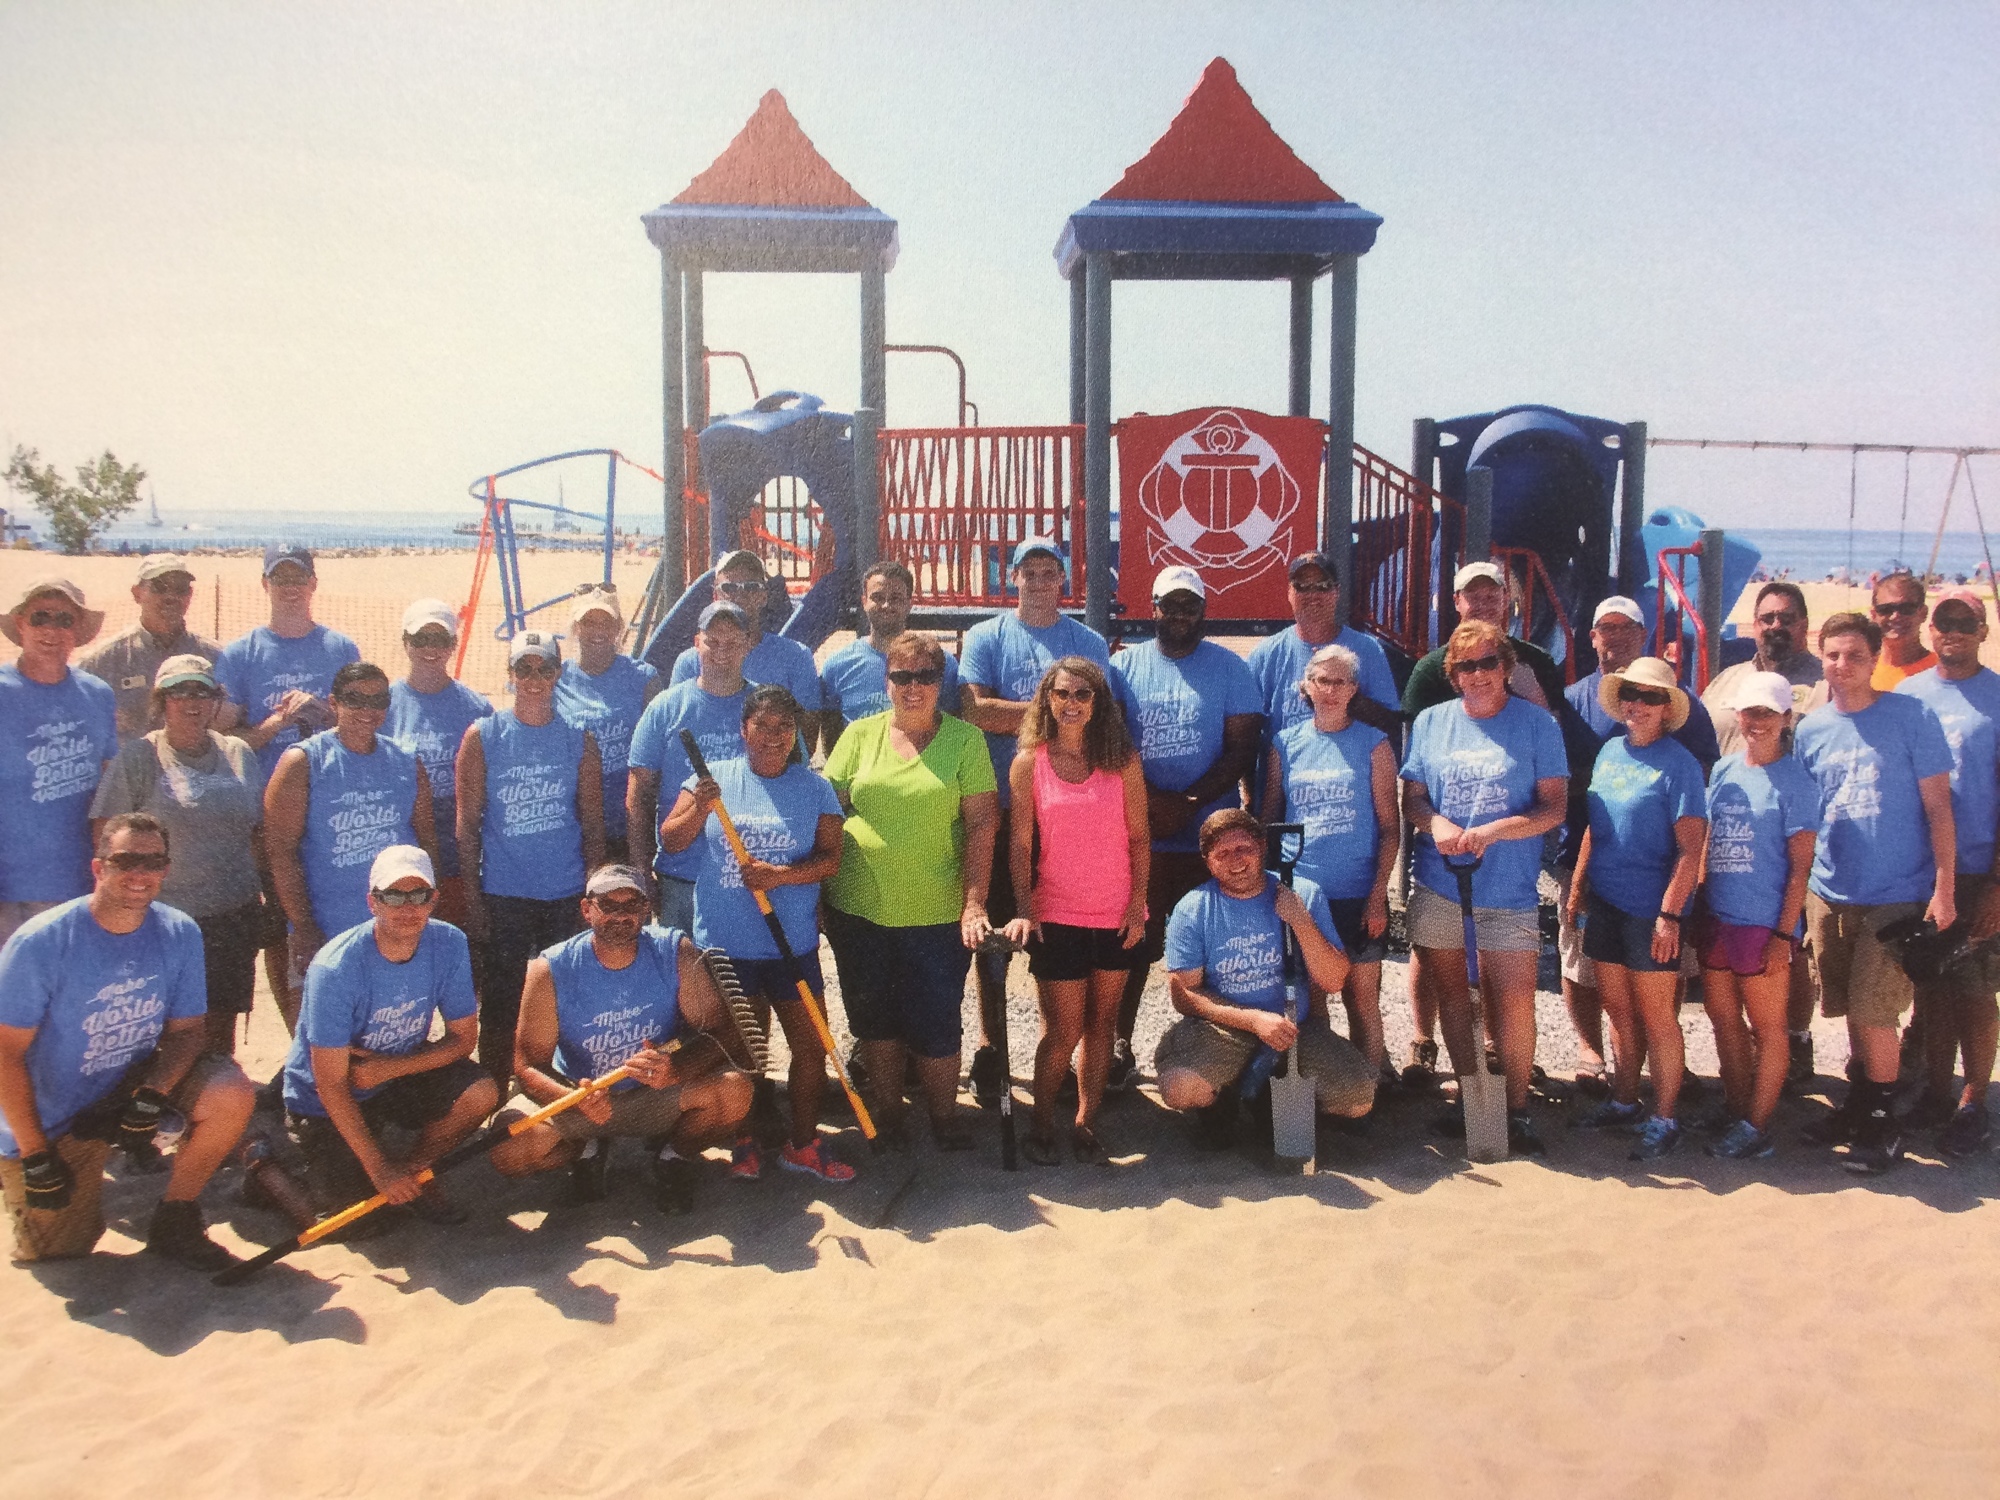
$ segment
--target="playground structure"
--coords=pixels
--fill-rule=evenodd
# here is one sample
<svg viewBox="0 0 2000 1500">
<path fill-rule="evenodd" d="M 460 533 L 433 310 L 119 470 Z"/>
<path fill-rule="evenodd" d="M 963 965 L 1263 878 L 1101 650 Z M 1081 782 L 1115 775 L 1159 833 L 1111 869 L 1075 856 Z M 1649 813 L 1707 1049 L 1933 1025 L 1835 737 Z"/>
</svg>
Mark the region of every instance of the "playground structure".
<svg viewBox="0 0 2000 1500">
<path fill-rule="evenodd" d="M 1719 664 L 1723 612 L 1755 567 L 1755 553 L 1679 511 L 1644 511 L 1645 427 L 1528 405 L 1477 416 L 1418 420 L 1408 471 L 1354 443 L 1355 327 L 1359 264 L 1383 220 L 1337 194 L 1278 136 L 1218 57 L 1155 145 L 1104 194 L 1067 218 L 1054 251 L 1070 293 L 1070 421 L 1051 426 L 970 426 L 963 362 L 942 347 L 885 342 L 886 278 L 898 255 L 897 226 L 820 157 L 774 89 L 717 159 L 670 202 L 641 216 L 662 266 L 663 465 L 658 473 L 602 448 L 516 466 L 474 484 L 485 508 L 474 596 L 489 554 L 498 562 L 508 634 L 540 608 L 521 599 L 511 504 L 500 480 L 558 459 L 605 455 L 604 574 L 609 579 L 621 464 L 662 484 L 660 562 L 633 621 L 644 656 L 664 667 L 690 642 L 716 557 L 747 545 L 787 584 L 765 624 L 813 648 L 847 621 L 861 571 L 882 555 L 905 561 L 916 577 L 916 623 L 955 630 L 1008 605 L 1006 557 L 1024 536 L 1055 536 L 1072 559 L 1064 603 L 1106 636 L 1146 632 L 1151 578 L 1174 563 L 1196 566 L 1211 583 L 1209 618 L 1230 633 L 1258 634 L 1287 624 L 1284 562 L 1305 549 L 1331 552 L 1343 577 L 1342 611 L 1407 659 L 1424 653 L 1455 624 L 1449 579 L 1463 560 L 1491 555 L 1514 579 L 1523 633 L 1549 647 L 1572 675 L 1590 669 L 1586 624 L 1596 601 L 1615 590 L 1641 599 L 1659 649 L 1675 653 L 1696 686 Z M 1289 401 L 1283 415 L 1222 407 L 1111 418 L 1111 290 L 1124 279 L 1287 281 L 1290 291 Z M 816 397 L 776 390 L 745 411 L 710 420 L 708 370 L 711 359 L 749 359 L 705 346 L 702 278 L 708 272 L 845 273 L 859 278 L 860 402 L 853 413 L 829 412 Z M 893 348 L 948 355 L 959 365 L 959 426 L 885 430 L 886 356 Z M 1313 289 L 1323 276 L 1330 287 L 1323 417 L 1311 416 Z"/>
</svg>

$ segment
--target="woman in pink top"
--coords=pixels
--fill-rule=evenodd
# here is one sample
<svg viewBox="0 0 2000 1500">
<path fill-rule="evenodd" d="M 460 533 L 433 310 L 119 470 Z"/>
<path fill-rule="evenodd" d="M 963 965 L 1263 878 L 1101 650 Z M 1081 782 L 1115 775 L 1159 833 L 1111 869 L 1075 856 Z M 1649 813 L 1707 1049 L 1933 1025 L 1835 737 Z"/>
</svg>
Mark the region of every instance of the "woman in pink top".
<svg viewBox="0 0 2000 1500">
<path fill-rule="evenodd" d="M 1022 1150 L 1031 1161 L 1048 1166 L 1058 1161 L 1053 1119 L 1057 1093 L 1080 1041 L 1082 1050 L 1072 1152 L 1078 1161 L 1100 1160 L 1105 1152 L 1093 1129 L 1108 1071 L 1119 1004 L 1128 972 L 1142 964 L 1150 841 L 1144 776 L 1121 713 L 1097 664 L 1067 656 L 1046 671 L 1019 731 L 1019 752 L 1009 772 L 1014 808 L 1009 863 L 1019 916 L 1002 929 L 1009 940 L 1027 946 L 1039 993 L 1044 1028 L 1036 1052 L 1032 1125 Z"/>
</svg>

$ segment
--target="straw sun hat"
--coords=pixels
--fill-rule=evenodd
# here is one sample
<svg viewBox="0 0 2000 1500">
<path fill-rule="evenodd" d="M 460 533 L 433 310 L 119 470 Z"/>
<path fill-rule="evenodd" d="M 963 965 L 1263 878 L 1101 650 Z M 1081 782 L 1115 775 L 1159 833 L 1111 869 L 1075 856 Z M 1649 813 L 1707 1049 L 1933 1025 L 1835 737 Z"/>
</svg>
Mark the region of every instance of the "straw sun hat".
<svg viewBox="0 0 2000 1500">
<path fill-rule="evenodd" d="M 1608 673 L 1602 678 L 1598 692 L 1601 707 L 1610 717 L 1622 723 L 1624 719 L 1623 707 L 1618 700 L 1619 689 L 1627 681 L 1638 687 L 1668 691 L 1670 697 L 1665 728 L 1670 733 L 1678 730 L 1686 723 L 1690 710 L 1689 697 L 1676 681 L 1672 668 L 1660 658 L 1639 657 L 1620 673 Z"/>
</svg>

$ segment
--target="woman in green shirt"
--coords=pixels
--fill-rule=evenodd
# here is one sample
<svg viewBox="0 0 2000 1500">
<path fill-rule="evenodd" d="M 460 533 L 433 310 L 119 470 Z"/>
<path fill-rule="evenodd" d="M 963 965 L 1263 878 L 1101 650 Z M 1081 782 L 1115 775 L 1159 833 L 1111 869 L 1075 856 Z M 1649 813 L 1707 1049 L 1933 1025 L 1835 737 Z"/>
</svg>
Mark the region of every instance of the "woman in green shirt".
<svg viewBox="0 0 2000 1500">
<path fill-rule="evenodd" d="M 941 1150 L 963 1150 L 971 1146 L 971 1130 L 955 1116 L 962 1039 L 961 1006 L 971 951 L 992 932 L 985 905 L 998 815 L 996 782 L 983 734 L 937 708 L 945 661 L 941 647 L 927 636 L 906 632 L 886 651 L 890 711 L 851 723 L 824 767 L 846 813 L 840 869 L 826 885 L 826 932 L 834 951 L 842 997 L 874 1097 L 870 1101 L 884 1134 L 893 1140 L 903 1126 L 905 1057 L 914 1053 L 936 1143 Z"/>
</svg>

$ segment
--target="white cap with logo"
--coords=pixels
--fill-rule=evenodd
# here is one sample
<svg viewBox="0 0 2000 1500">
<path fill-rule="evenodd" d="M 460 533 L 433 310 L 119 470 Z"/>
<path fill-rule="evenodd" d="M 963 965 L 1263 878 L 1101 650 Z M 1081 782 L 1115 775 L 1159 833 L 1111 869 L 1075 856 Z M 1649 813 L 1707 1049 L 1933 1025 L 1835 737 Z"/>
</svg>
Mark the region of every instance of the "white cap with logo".
<svg viewBox="0 0 2000 1500">
<path fill-rule="evenodd" d="M 1612 616 L 1623 618 L 1638 624 L 1644 624 L 1643 611 L 1636 601 L 1626 596 L 1612 595 L 1605 598 L 1596 606 L 1592 618 L 1593 626 Z"/>
<path fill-rule="evenodd" d="M 1194 568 L 1183 565 L 1176 565 L 1161 570 L 1154 579 L 1151 594 L 1153 601 L 1157 603 L 1172 593 L 1185 591 L 1205 600 L 1206 588 L 1201 576 Z"/>
<path fill-rule="evenodd" d="M 429 855 L 422 848 L 411 845 L 391 845 L 378 852 L 370 868 L 369 889 L 377 891 L 390 889 L 400 879 L 415 878 L 434 888 L 436 884 L 433 865 Z"/>
</svg>

